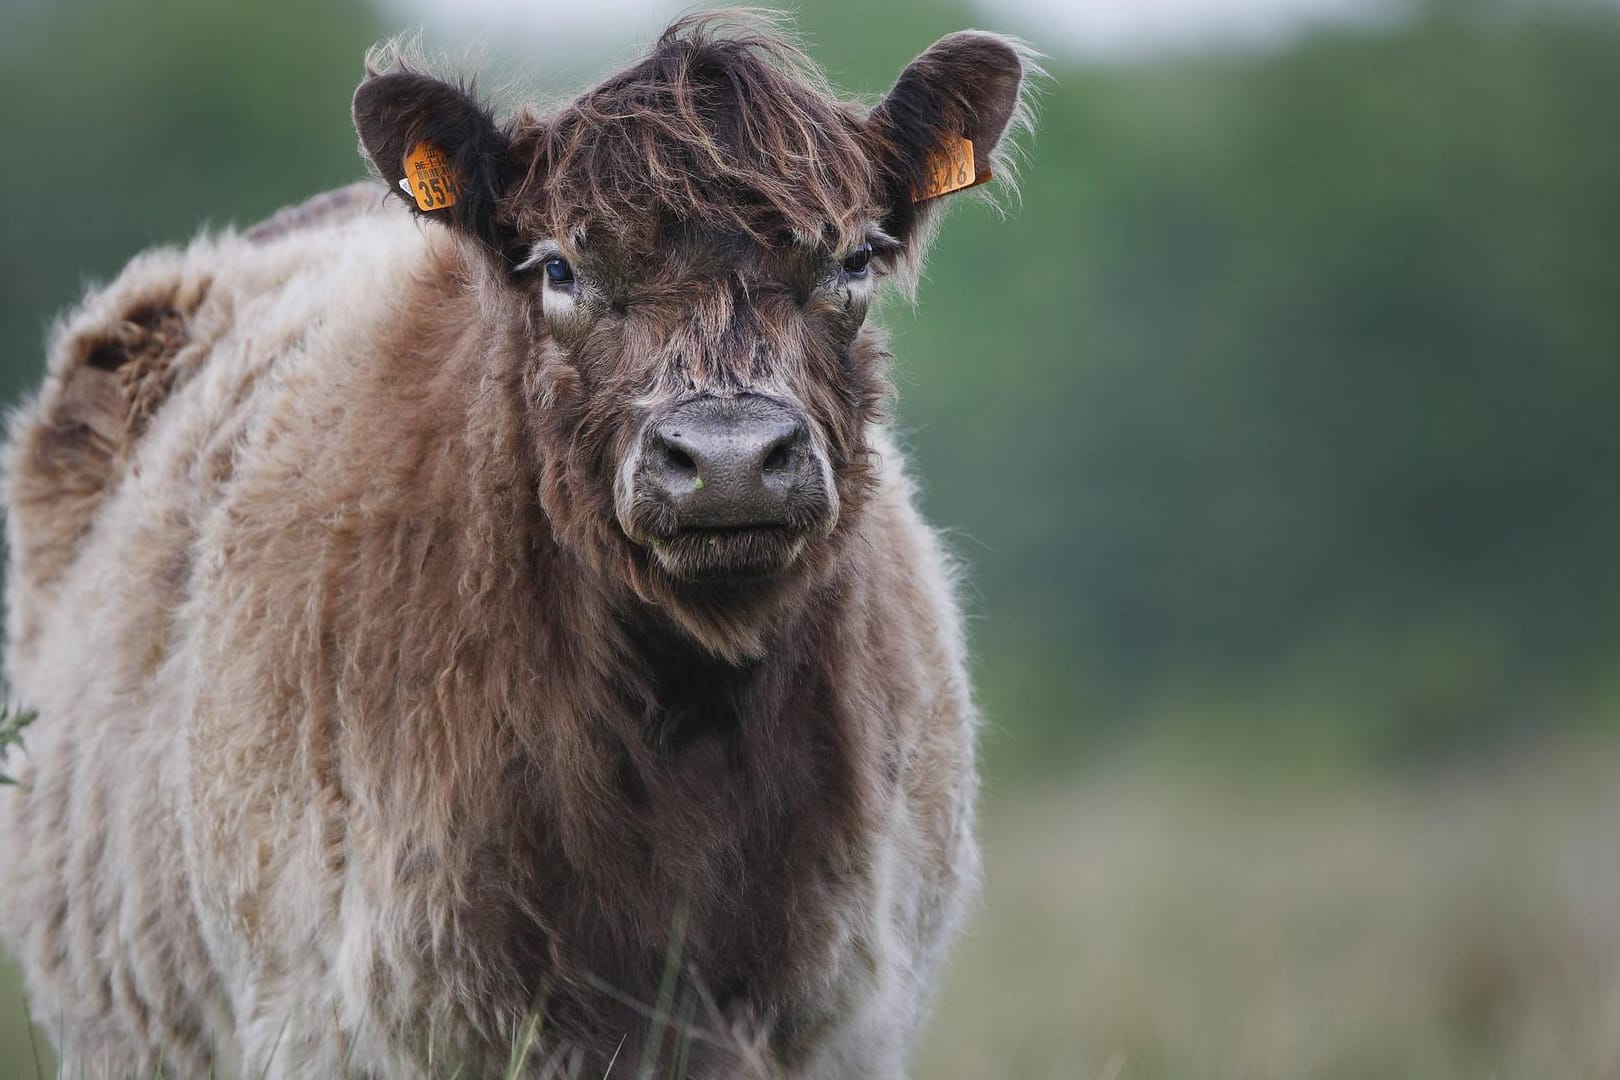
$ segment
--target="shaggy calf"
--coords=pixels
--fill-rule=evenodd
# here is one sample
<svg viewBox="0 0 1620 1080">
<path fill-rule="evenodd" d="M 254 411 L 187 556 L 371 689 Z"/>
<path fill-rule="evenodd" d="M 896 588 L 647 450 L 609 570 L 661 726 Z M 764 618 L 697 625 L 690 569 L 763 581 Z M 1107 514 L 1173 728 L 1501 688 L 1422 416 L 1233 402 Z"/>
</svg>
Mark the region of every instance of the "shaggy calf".
<svg viewBox="0 0 1620 1080">
<path fill-rule="evenodd" d="M 421 1076 L 501 1074 L 517 1043 L 537 1075 L 898 1077 L 975 867 L 973 715 L 948 560 L 921 519 L 883 416 L 890 358 L 865 316 L 881 275 L 913 276 L 942 197 L 1004 171 L 1027 65 L 1020 47 L 987 33 L 956 33 L 925 51 L 870 113 L 834 99 L 780 32 L 753 17 L 704 17 L 674 24 L 643 58 L 555 111 L 498 122 L 462 89 L 422 73 L 389 48 L 374 54 L 353 102 L 360 143 L 381 181 L 322 196 L 251 229 L 141 256 L 65 321 L 55 340 L 43 391 L 13 421 L 7 469 L 10 553 L 7 670 L 15 699 L 39 714 L 0 801 L 3 937 L 26 970 L 33 1007 L 75 1076 L 176 1074 Z"/>
</svg>

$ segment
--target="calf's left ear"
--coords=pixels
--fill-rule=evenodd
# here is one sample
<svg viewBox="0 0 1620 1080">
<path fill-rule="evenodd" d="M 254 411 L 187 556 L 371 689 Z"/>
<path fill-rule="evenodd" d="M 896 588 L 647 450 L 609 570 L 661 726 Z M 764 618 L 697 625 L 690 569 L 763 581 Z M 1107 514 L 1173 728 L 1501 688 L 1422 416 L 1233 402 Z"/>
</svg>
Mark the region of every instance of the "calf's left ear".
<svg viewBox="0 0 1620 1080">
<path fill-rule="evenodd" d="M 502 257 L 511 255 L 495 221 L 498 202 L 514 180 L 509 135 L 496 124 L 490 112 L 463 88 L 403 67 L 395 60 L 392 70 L 377 71 L 368 60 L 368 73 L 353 98 L 353 118 L 364 154 L 394 194 L 406 200 L 417 214 L 473 235 Z"/>
<path fill-rule="evenodd" d="M 1039 72 L 1030 49 L 1011 39 L 982 31 L 964 31 L 941 38 L 906 67 L 885 99 L 872 111 L 866 124 L 876 146 L 875 156 L 887 206 L 885 230 L 909 247 L 916 246 L 919 232 L 945 197 L 1011 172 L 1010 130 L 1030 125 L 1026 75 Z"/>
</svg>

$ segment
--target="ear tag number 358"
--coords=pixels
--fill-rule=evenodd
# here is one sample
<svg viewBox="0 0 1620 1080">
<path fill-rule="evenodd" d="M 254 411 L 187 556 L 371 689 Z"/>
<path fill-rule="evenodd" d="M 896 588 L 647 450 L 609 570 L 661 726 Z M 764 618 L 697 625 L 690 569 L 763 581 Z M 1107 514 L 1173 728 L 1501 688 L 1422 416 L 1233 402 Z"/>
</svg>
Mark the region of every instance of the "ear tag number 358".
<svg viewBox="0 0 1620 1080">
<path fill-rule="evenodd" d="M 414 197 L 418 210 L 425 212 L 443 209 L 455 205 L 459 192 L 459 185 L 449 159 L 442 149 L 428 142 L 420 142 L 406 155 L 403 164 L 405 174 L 401 186 L 409 185 L 409 193 Z"/>
</svg>

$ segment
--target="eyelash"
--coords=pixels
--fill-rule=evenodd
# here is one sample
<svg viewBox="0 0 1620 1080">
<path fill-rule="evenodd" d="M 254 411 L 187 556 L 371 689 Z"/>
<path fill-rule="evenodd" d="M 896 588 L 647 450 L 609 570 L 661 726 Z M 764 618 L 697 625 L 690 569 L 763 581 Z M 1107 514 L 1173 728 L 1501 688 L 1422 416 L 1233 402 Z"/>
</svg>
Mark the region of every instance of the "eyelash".
<svg viewBox="0 0 1620 1080">
<path fill-rule="evenodd" d="M 844 259 L 841 265 L 841 276 L 846 280 L 866 278 L 870 271 L 871 260 L 873 255 L 871 245 L 864 245 Z"/>
</svg>

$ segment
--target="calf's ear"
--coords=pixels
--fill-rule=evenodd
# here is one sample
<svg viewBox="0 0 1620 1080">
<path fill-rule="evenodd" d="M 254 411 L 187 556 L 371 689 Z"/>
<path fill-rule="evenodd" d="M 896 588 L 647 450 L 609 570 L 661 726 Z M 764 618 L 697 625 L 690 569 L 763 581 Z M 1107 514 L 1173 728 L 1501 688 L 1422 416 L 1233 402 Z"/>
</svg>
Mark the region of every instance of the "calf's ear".
<svg viewBox="0 0 1620 1080">
<path fill-rule="evenodd" d="M 1011 132 L 1030 126 L 1026 76 L 1040 73 L 1032 51 L 1015 40 L 982 31 L 964 31 L 941 38 L 906 67 L 885 99 L 870 113 L 867 123 L 876 147 L 875 157 L 888 213 L 883 226 L 915 255 L 929 221 L 949 195 L 980 185 L 997 176 L 1012 181 Z"/>
<path fill-rule="evenodd" d="M 368 73 L 353 98 L 353 118 L 363 152 L 393 194 L 405 200 L 417 214 L 473 235 L 499 256 L 510 257 L 510 239 L 501 235 L 496 219 L 497 204 L 515 178 L 509 134 L 495 123 L 492 115 L 467 90 L 406 67 L 397 58 L 387 62 L 387 70 L 368 57 Z"/>
</svg>

